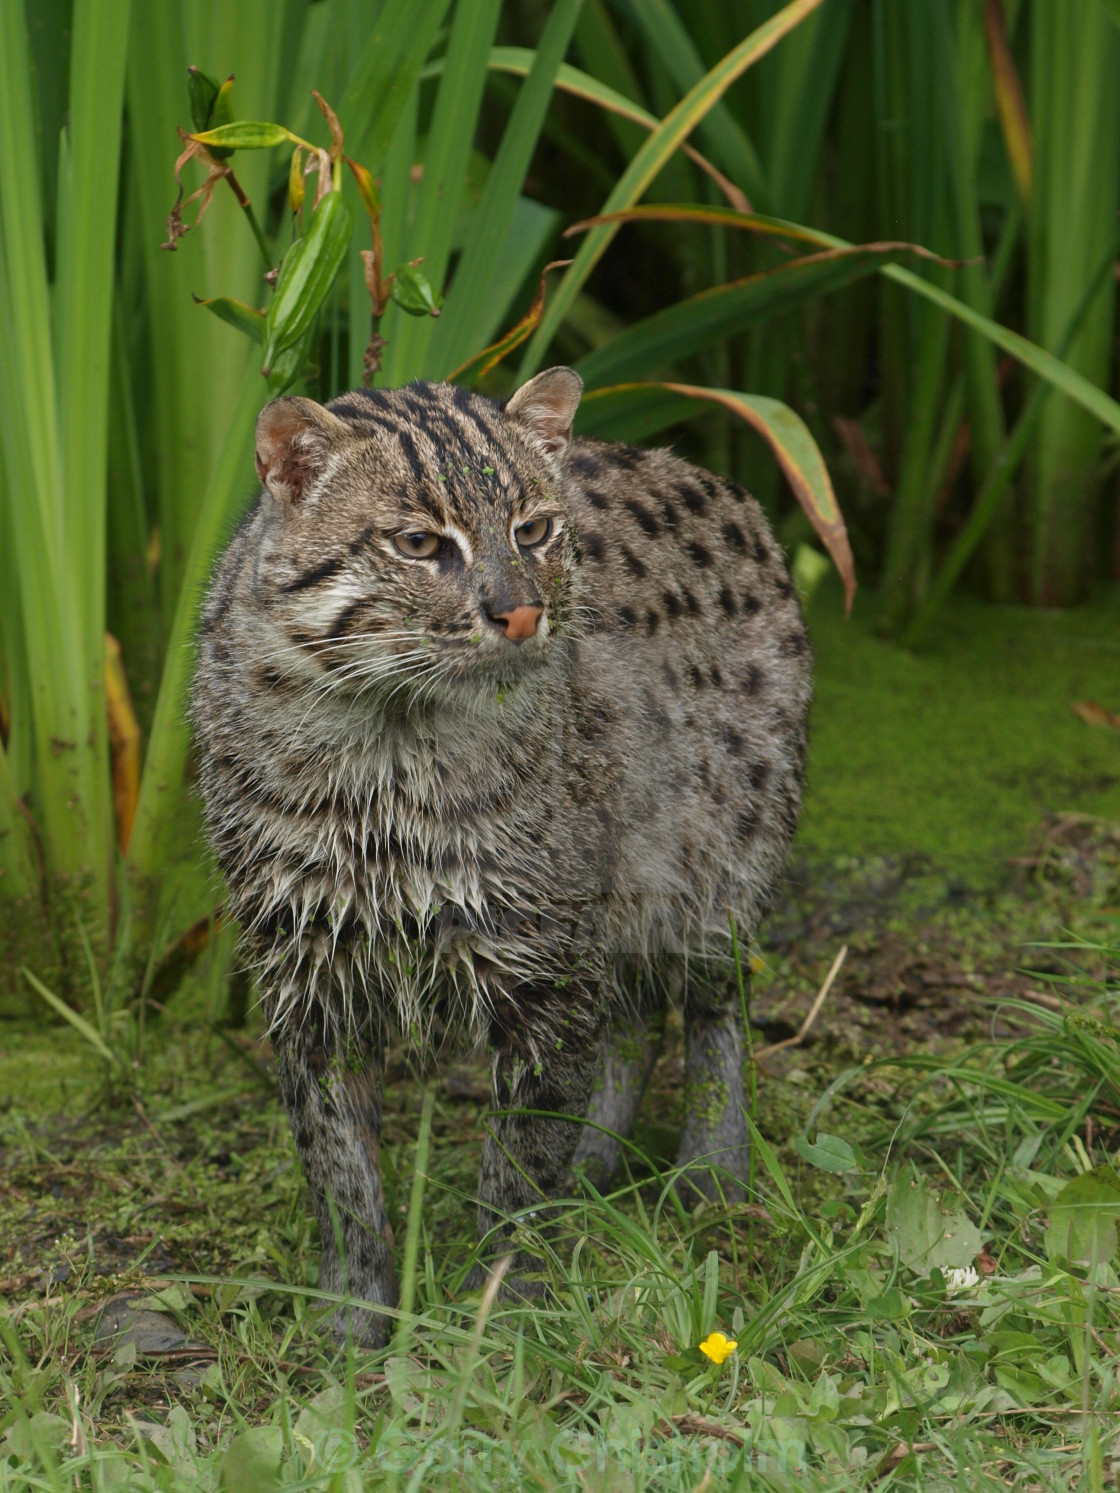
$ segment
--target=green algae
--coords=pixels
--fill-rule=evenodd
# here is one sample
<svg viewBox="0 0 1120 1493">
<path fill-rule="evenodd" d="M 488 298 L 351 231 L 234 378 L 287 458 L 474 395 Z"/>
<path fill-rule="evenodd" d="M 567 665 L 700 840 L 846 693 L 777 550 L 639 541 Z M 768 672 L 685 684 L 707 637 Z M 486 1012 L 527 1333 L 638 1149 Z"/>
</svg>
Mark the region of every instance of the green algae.
<svg viewBox="0 0 1120 1493">
<path fill-rule="evenodd" d="M 991 606 L 957 597 L 942 616 L 938 633 L 919 654 L 909 652 L 873 634 L 874 598 L 859 597 L 851 620 L 843 620 L 837 592 L 829 584 L 815 599 L 807 620 L 816 655 L 816 692 L 811 723 L 808 786 L 798 845 L 806 856 L 917 856 L 971 880 L 992 881 L 1010 857 L 1022 854 L 1048 816 L 1073 812 L 1120 820 L 1120 731 L 1086 725 L 1071 709 L 1075 702 L 1092 700 L 1120 712 L 1120 586 L 1112 587 L 1089 606 L 1063 611 Z"/>
</svg>

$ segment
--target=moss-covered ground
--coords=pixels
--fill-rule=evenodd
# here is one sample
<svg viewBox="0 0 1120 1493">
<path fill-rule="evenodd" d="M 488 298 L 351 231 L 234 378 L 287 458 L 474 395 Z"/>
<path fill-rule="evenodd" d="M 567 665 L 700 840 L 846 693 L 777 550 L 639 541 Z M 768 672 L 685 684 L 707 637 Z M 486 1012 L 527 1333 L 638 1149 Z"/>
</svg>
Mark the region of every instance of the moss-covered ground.
<svg viewBox="0 0 1120 1493">
<path fill-rule="evenodd" d="M 1120 1467 L 1117 1378 L 1120 1073 L 1116 948 L 1120 885 L 1120 730 L 1087 724 L 1071 707 L 1087 700 L 1120 714 L 1120 592 L 1079 613 L 1037 614 L 958 603 L 925 653 L 910 656 L 876 639 L 862 601 L 847 624 L 827 588 L 809 612 L 818 668 L 808 800 L 789 891 L 752 956 L 757 1095 L 756 1198 L 740 1209 L 683 1209 L 668 1186 L 682 1076 L 679 1022 L 673 1022 L 636 1137 L 631 1177 L 612 1200 L 583 1193 L 567 1203 L 553 1261 L 554 1305 L 527 1310 L 462 1297 L 473 1232 L 471 1193 L 487 1105 L 481 1067 L 451 1063 L 425 1082 L 399 1054 L 390 1066 L 383 1155 L 398 1247 L 414 1240 L 413 1305 L 388 1356 L 334 1356 L 315 1329 L 315 1239 L 307 1200 L 255 1017 L 231 1030 L 224 981 L 229 941 L 220 939 L 162 1011 L 108 1013 L 97 1028 L 116 1061 L 112 1071 L 87 1037 L 31 1008 L 0 1025 L 0 1488 L 795 1488 L 1108 1488 Z M 840 946 L 849 952 L 808 1034 L 792 1043 Z M 718 1370 L 696 1348 L 717 1327 L 740 1345 Z"/>
</svg>

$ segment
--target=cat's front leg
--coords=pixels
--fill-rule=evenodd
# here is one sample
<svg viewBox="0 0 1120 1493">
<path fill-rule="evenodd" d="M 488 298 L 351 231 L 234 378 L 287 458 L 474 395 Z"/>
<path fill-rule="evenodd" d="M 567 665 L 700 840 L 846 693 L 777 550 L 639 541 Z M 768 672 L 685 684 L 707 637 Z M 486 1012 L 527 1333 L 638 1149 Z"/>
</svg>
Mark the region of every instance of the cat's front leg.
<svg viewBox="0 0 1120 1493">
<path fill-rule="evenodd" d="M 379 1161 L 382 1104 L 383 1056 L 373 1043 L 364 1038 L 326 1039 L 313 1016 L 302 1023 L 295 1021 L 274 1036 L 280 1091 L 290 1119 L 299 1156 L 311 1194 L 321 1236 L 320 1289 L 361 1298 L 377 1306 L 396 1306 L 397 1289 L 392 1260 L 393 1236 L 385 1208 Z M 363 1346 L 382 1346 L 391 1330 L 391 1320 L 375 1311 L 339 1306 L 332 1319 L 332 1330 L 340 1343 L 350 1334 Z"/>
<path fill-rule="evenodd" d="M 541 1270 L 541 1260 L 511 1242 L 516 1228 L 512 1215 L 538 1211 L 563 1195 L 571 1162 L 596 1076 L 603 1017 L 603 1005 L 597 994 L 579 995 L 570 988 L 550 992 L 547 1002 L 518 1003 L 534 1014 L 495 1030 L 492 1069 L 492 1114 L 483 1148 L 479 1182 L 478 1228 L 488 1262 L 513 1254 L 514 1260 L 502 1290 L 509 1295 L 539 1295 L 540 1285 L 527 1277 Z M 484 1271 L 480 1266 L 471 1282 L 477 1285 Z"/>
</svg>

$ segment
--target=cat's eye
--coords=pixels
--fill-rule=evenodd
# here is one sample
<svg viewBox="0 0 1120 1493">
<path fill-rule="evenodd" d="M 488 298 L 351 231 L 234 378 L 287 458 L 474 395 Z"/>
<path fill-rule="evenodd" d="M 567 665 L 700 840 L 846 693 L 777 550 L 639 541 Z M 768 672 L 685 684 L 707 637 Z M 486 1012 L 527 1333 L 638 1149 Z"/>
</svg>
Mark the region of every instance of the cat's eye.
<svg viewBox="0 0 1120 1493">
<path fill-rule="evenodd" d="M 514 536 L 518 545 L 522 548 L 531 548 L 541 544 L 548 538 L 552 530 L 552 520 L 545 515 L 521 524 L 514 529 Z"/>
<path fill-rule="evenodd" d="M 432 557 L 439 551 L 442 536 L 428 531 L 411 531 L 397 534 L 394 539 L 397 548 L 406 557 L 419 559 Z"/>
</svg>

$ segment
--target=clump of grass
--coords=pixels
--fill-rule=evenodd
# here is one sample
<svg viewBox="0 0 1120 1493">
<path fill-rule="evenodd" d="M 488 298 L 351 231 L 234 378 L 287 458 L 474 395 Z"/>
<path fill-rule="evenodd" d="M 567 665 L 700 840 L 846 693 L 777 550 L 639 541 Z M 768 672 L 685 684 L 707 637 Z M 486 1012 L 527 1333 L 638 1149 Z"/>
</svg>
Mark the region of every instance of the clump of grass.
<svg viewBox="0 0 1120 1493">
<path fill-rule="evenodd" d="M 148 1093 L 145 1125 L 124 1140 L 94 1139 L 83 1160 L 99 1181 L 78 1210 L 89 1226 L 45 1243 L 36 1261 L 56 1283 L 0 1316 L 0 1481 L 6 1489 L 643 1487 L 960 1488 L 1106 1486 L 1119 1458 L 1115 1357 L 1120 1344 L 1119 1179 L 1112 1161 L 1120 1135 L 1120 956 L 1096 945 L 1086 951 L 1105 976 L 1051 977 L 1044 1002 L 1009 1002 L 1019 1036 L 946 1056 L 867 1066 L 836 1078 L 799 1136 L 769 1133 L 762 1085 L 753 1199 L 741 1208 L 683 1208 L 671 1172 L 634 1149 L 628 1178 L 607 1196 L 586 1188 L 559 1204 L 546 1230 L 531 1216 L 520 1221 L 543 1252 L 552 1293 L 528 1307 L 462 1291 L 473 1249 L 470 1201 L 478 1115 L 431 1087 L 417 1118 L 414 1088 L 386 1123 L 386 1143 L 404 1230 L 402 1307 L 394 1340 L 383 1353 L 333 1352 L 319 1331 L 332 1306 L 312 1286 L 315 1252 L 302 1186 L 279 1109 Z M 105 1297 L 135 1292 L 184 1334 L 181 1349 L 145 1354 L 126 1336 L 115 1344 L 92 1336 Z M 35 1181 L 81 1171 L 53 1144 L 9 1126 L 7 1160 L 15 1191 L 26 1201 Z M 154 1213 L 149 1253 L 118 1277 L 97 1276 L 94 1217 L 135 1238 L 145 1209 Z M 896 1120 L 872 1123 L 891 1072 Z M 737 1345 L 718 1364 L 700 1349 L 716 1333 Z"/>
</svg>

